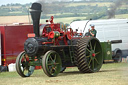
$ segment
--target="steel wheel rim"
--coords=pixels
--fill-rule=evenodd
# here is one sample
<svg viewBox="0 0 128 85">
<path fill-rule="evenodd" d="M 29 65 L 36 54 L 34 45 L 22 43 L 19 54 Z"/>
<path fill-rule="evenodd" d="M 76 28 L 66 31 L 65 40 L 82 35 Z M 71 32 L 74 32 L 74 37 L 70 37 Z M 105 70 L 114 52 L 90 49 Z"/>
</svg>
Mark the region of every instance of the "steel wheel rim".
<svg viewBox="0 0 128 85">
<path fill-rule="evenodd" d="M 93 39 L 89 41 L 87 46 L 86 49 L 86 53 L 85 51 L 86 55 L 86 59 L 88 64 L 88 66 L 92 72 L 97 72 L 101 67 L 103 62 L 103 58 L 101 58 L 102 54 L 102 49 L 100 44 L 97 40 Z M 99 56 L 99 57 L 98 58 L 98 56 Z"/>
<path fill-rule="evenodd" d="M 45 62 L 47 72 L 52 76 L 54 76 L 58 75 L 59 71 L 60 73 L 61 67 L 61 60 L 59 55 L 57 54 L 59 53 L 57 53 L 53 51 L 53 53 L 51 50 L 50 54 L 49 52 L 46 58 L 46 64 Z"/>
</svg>

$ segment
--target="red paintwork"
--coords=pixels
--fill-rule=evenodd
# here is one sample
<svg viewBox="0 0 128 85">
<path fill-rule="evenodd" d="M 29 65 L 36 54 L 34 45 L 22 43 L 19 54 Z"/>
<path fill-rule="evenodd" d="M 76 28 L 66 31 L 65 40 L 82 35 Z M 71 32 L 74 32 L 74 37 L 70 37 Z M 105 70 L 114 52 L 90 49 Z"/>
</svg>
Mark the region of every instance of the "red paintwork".
<svg viewBox="0 0 128 85">
<path fill-rule="evenodd" d="M 60 33 L 60 24 L 58 23 L 53 25 L 55 26 L 52 28 L 51 26 L 51 24 L 47 24 L 47 26 L 45 26 L 43 32 L 42 33 L 42 37 L 48 37 L 49 34 L 46 29 L 50 27 L 53 29 L 51 30 L 55 31 L 59 31 Z"/>
<path fill-rule="evenodd" d="M 65 44 L 63 45 L 68 45 L 67 41 L 67 37 L 68 39 L 72 39 L 73 35 L 73 32 L 71 28 L 69 31 L 63 32 L 60 28 L 60 24 L 59 23 L 55 24 L 54 25 L 53 18 L 54 18 L 52 15 L 50 20 L 48 20 L 47 19 L 47 23 L 49 21 L 50 23 L 51 24 L 47 24 L 44 28 L 42 33 L 42 37 L 47 37 L 49 40 L 50 38 L 53 39 L 52 42 L 45 42 L 41 44 L 48 44 L 53 43 L 55 45 L 59 45 L 59 41 L 61 40 L 64 41 Z M 59 37 L 54 39 L 54 31 L 57 31 L 61 34 L 63 35 Z M 47 30 L 49 28 L 51 28 L 51 32 L 48 33 Z"/>
<path fill-rule="evenodd" d="M 2 53 L 2 65 L 7 65 L 11 63 L 15 63 L 16 58 L 19 53 L 24 50 L 24 43 L 27 38 L 27 34 L 30 33 L 34 32 L 33 31 L 33 26 L 31 25 L 21 25 L 19 26 L 0 26 L 1 36 L 2 50 L 1 54 Z M 7 61 L 3 61 L 4 59 Z"/>
<path fill-rule="evenodd" d="M 54 35 L 54 31 L 51 31 L 49 34 L 49 38 L 54 38 L 55 34 Z"/>
<path fill-rule="evenodd" d="M 93 52 L 92 57 L 95 57 L 95 53 L 94 54 Z"/>
</svg>

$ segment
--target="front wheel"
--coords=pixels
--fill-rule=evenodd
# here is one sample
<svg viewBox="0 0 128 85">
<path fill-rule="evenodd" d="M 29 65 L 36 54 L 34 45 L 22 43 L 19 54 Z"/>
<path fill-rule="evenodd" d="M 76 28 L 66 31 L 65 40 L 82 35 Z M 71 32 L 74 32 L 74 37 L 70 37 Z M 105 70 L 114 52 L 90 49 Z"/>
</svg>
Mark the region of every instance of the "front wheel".
<svg viewBox="0 0 128 85">
<path fill-rule="evenodd" d="M 24 52 L 22 52 L 17 56 L 16 63 L 16 70 L 18 74 L 22 77 L 30 77 L 28 76 L 32 75 L 33 71 L 34 73 L 35 66 L 29 66 L 29 58 L 27 54 L 23 51 Z"/>
<path fill-rule="evenodd" d="M 51 50 L 47 52 L 46 52 L 42 59 L 42 67 L 44 71 L 45 74 L 50 77 L 54 77 L 58 75 L 60 73 L 62 65 L 61 59 L 58 53 L 52 50 Z"/>
</svg>

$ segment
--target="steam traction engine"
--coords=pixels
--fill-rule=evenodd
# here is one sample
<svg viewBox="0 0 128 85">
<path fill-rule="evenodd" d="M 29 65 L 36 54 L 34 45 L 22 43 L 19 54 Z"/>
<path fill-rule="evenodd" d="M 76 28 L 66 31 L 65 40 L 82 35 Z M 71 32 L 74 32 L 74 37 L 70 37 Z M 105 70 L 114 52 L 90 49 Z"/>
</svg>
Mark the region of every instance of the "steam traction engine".
<svg viewBox="0 0 128 85">
<path fill-rule="evenodd" d="M 23 77 L 28 77 L 34 72 L 35 66 L 42 66 L 44 73 L 48 76 L 52 77 L 56 76 L 61 72 L 62 72 L 67 68 L 65 67 L 70 67 L 77 66 L 80 71 L 84 73 L 87 72 L 91 73 L 99 71 L 102 65 L 103 60 L 102 53 L 102 49 L 99 40 L 93 37 L 82 37 L 82 33 L 72 32 L 74 31 L 70 28 L 63 30 L 60 29 L 60 24 L 54 24 L 53 21 L 53 17 L 51 17 L 50 24 L 41 25 L 40 27 L 39 23 L 41 11 L 41 5 L 38 3 L 33 3 L 30 9 L 30 11 L 33 22 L 34 33 L 28 34 L 28 39 L 25 41 L 24 46 L 24 51 L 19 54 L 16 60 L 16 69 L 19 75 Z"/>
</svg>

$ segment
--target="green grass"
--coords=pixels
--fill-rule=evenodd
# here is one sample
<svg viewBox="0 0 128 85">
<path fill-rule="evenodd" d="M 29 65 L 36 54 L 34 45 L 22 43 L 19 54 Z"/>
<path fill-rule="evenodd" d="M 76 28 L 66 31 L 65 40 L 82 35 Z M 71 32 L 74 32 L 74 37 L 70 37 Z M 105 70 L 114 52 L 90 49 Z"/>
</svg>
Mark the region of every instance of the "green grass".
<svg viewBox="0 0 128 85">
<path fill-rule="evenodd" d="M 60 73 L 57 77 L 49 77 L 45 75 L 42 69 L 38 70 L 35 70 L 35 71 L 31 77 L 25 78 L 20 77 L 16 72 L 4 72 L 0 73 L 0 85 L 128 85 L 128 63 L 111 63 L 107 64 L 104 64 L 99 72 L 93 73 L 86 73 L 84 74 L 79 72 L 77 68 L 75 67 L 71 68 L 67 68 L 65 72 L 64 73 Z"/>
</svg>

